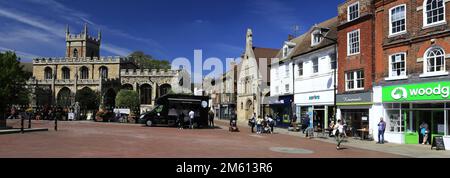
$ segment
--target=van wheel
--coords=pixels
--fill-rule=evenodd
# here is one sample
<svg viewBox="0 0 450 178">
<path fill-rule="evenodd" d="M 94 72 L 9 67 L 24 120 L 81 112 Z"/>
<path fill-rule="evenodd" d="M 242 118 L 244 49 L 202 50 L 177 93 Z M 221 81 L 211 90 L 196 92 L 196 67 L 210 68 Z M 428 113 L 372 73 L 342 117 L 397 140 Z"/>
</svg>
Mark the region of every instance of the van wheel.
<svg viewBox="0 0 450 178">
<path fill-rule="evenodd" d="M 153 125 L 151 120 L 147 120 L 146 122 L 146 126 L 150 127 L 154 126 Z"/>
</svg>

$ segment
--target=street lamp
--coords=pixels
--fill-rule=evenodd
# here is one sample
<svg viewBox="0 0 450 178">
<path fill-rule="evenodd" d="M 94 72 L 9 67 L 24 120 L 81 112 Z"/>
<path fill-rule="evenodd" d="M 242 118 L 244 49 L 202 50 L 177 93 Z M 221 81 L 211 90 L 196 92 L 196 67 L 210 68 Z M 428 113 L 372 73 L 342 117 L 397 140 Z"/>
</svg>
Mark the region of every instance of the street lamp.
<svg viewBox="0 0 450 178">
<path fill-rule="evenodd" d="M 337 110 L 337 75 L 337 64 L 338 54 L 337 43 L 338 43 L 337 39 L 326 37 L 328 36 L 325 36 L 321 33 L 319 33 L 319 36 L 325 39 L 327 39 L 332 41 L 336 44 L 334 44 L 335 48 L 334 49 L 335 51 L 334 56 L 335 54 L 334 62 L 334 66 L 331 67 L 334 68 L 334 121 L 336 124 Z M 331 29 L 327 28 L 320 28 L 320 31 L 328 31 Z"/>
</svg>

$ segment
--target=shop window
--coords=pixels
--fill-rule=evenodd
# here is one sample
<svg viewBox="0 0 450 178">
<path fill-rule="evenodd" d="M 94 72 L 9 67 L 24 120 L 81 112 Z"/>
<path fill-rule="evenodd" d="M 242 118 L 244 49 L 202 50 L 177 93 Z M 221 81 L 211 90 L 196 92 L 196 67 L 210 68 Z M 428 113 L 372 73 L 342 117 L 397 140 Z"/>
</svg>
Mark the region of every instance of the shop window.
<svg viewBox="0 0 450 178">
<path fill-rule="evenodd" d="M 408 112 L 402 110 L 402 112 L 401 114 L 401 110 L 397 109 L 395 110 L 388 110 L 387 112 L 387 116 L 386 120 L 387 126 L 386 130 L 390 132 L 404 132 L 405 128 L 405 118 L 409 117 L 408 116 Z"/>
<path fill-rule="evenodd" d="M 444 135 L 450 135 L 450 121 L 449 116 L 450 118 L 450 111 L 446 111 L 447 113 L 447 133 Z"/>
<path fill-rule="evenodd" d="M 426 104 L 413 104 L 413 108 L 426 109 L 444 109 L 444 103 L 430 103 Z"/>
</svg>

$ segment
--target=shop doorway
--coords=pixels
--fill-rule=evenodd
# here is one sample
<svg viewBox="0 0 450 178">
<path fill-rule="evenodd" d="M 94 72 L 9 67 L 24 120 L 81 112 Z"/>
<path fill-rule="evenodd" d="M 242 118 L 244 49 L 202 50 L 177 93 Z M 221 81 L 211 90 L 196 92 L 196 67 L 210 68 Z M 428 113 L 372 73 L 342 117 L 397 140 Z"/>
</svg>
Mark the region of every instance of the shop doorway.
<svg viewBox="0 0 450 178">
<path fill-rule="evenodd" d="M 421 127 L 428 127 L 429 132 L 428 133 L 428 138 L 426 144 L 431 144 L 432 142 L 432 138 L 435 136 L 444 135 L 445 133 L 444 112 L 446 111 L 421 110 L 419 111 L 414 111 L 415 121 L 415 126 L 413 130 L 418 133 L 417 143 L 416 141 L 415 144 L 420 144 L 424 142 L 424 134 L 421 133 Z"/>
<path fill-rule="evenodd" d="M 314 129 L 317 131 L 321 131 L 324 127 L 325 110 L 323 109 L 315 109 L 314 112 L 313 118 L 314 116 L 313 123 Z"/>
</svg>

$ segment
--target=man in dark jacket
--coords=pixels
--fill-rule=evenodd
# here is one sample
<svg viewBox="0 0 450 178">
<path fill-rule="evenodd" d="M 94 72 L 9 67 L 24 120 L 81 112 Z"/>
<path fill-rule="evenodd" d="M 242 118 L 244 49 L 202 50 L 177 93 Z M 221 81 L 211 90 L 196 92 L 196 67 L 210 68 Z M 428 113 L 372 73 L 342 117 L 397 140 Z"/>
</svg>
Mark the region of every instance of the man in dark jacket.
<svg viewBox="0 0 450 178">
<path fill-rule="evenodd" d="M 210 127 L 214 127 L 212 128 L 216 127 L 214 125 L 214 118 L 215 116 L 213 111 L 211 109 L 208 114 L 209 119 L 209 123 Z"/>
</svg>

